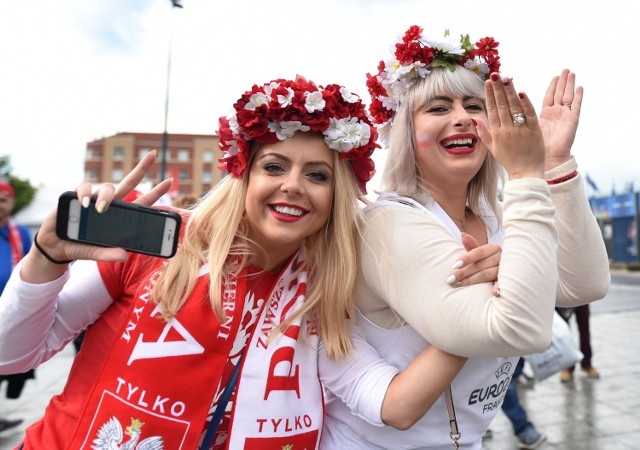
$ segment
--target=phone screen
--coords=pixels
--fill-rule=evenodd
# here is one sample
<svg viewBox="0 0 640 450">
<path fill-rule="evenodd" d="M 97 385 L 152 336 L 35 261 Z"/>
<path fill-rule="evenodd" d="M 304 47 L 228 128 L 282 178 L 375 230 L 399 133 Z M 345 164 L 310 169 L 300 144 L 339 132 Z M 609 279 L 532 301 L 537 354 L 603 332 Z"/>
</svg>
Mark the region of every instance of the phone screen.
<svg viewBox="0 0 640 450">
<path fill-rule="evenodd" d="M 161 253 L 166 221 L 167 217 L 151 214 L 143 214 L 126 209 L 111 206 L 104 214 L 99 214 L 94 207 L 81 209 L 79 240 L 108 244 L 119 247 L 128 248 L 134 247 L 143 251 L 156 254 Z"/>
<path fill-rule="evenodd" d="M 66 227 L 66 236 L 70 239 L 93 244 L 120 247 L 131 251 L 160 256 L 169 257 L 174 253 L 179 223 L 171 212 L 149 208 L 145 211 L 144 207 L 128 205 L 120 206 L 114 202 L 105 212 L 99 214 L 95 208 L 93 201 L 89 208 L 82 208 L 79 201 L 74 198 L 68 202 L 68 221 Z"/>
</svg>

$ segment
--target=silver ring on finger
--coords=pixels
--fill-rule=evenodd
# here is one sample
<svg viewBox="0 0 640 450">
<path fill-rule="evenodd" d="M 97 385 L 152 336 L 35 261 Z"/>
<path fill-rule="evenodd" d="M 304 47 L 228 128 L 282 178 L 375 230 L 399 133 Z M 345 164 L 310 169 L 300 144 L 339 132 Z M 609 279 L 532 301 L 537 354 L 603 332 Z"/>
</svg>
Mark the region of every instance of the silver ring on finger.
<svg viewBox="0 0 640 450">
<path fill-rule="evenodd" d="M 568 107 L 571 108 L 572 104 L 573 103 L 568 102 L 566 103 L 562 103 L 563 108 L 564 107 Z"/>
<path fill-rule="evenodd" d="M 526 118 L 524 113 L 516 113 L 512 115 L 514 125 L 517 126 L 521 126 L 525 124 L 526 122 Z"/>
</svg>

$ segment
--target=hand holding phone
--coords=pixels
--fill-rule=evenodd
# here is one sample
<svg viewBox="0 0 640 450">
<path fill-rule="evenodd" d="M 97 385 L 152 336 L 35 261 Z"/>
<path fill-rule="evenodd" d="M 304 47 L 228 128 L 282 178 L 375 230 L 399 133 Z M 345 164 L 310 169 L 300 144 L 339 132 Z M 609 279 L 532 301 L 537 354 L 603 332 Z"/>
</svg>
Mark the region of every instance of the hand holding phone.
<svg viewBox="0 0 640 450">
<path fill-rule="evenodd" d="M 62 194 L 59 199 L 56 224 L 56 234 L 60 239 L 107 247 L 119 247 L 128 251 L 166 258 L 172 257 L 176 253 L 181 220 L 181 216 L 176 212 L 117 200 L 113 200 L 108 209 L 102 213 L 98 213 L 95 207 L 95 198 L 92 198 L 89 208 L 83 208 L 78 199 L 76 192 L 69 191 Z"/>
</svg>

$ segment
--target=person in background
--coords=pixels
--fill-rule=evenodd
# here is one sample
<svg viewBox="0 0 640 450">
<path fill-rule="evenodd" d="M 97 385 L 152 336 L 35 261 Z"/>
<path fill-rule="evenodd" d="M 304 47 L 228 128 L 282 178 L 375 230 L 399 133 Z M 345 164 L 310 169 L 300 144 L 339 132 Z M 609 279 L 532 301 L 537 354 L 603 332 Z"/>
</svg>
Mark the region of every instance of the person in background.
<svg viewBox="0 0 640 450">
<path fill-rule="evenodd" d="M 586 373 L 587 377 L 591 379 L 600 379 L 600 372 L 593 366 L 592 361 L 593 354 L 592 350 L 590 334 L 590 309 L 588 304 L 584 304 L 573 308 L 557 308 L 560 314 L 566 322 L 570 325 L 572 315 L 575 315 L 579 337 L 579 344 L 580 350 L 583 354 L 583 358 L 580 363 L 581 370 Z M 562 371 L 560 375 L 560 381 L 564 383 L 572 381 L 575 367 L 572 366 Z"/>
<path fill-rule="evenodd" d="M 16 223 L 12 216 L 12 212 L 15 205 L 15 192 L 12 186 L 6 182 L 0 182 L 0 293 L 3 291 L 14 268 L 24 255 L 28 253 L 31 247 L 31 237 L 28 228 L 23 225 Z"/>
<path fill-rule="evenodd" d="M 196 194 L 192 193 L 188 193 L 186 194 L 182 194 L 175 197 L 172 202 L 172 206 L 178 208 L 187 209 L 193 206 L 197 202 L 199 198 Z"/>
<path fill-rule="evenodd" d="M 31 247 L 31 237 L 28 228 L 18 223 L 12 218 L 12 212 L 15 205 L 15 191 L 9 183 L 2 181 L 0 185 L 0 293 L 3 291 L 14 268 L 24 255 L 28 253 Z M 0 375 L 0 383 L 7 381 L 6 397 L 12 399 L 19 398 L 27 380 L 34 378 L 34 370 L 29 370 L 23 373 Z M 9 419 L 0 417 L 0 432 L 19 426 L 24 419 Z"/>
<path fill-rule="evenodd" d="M 345 361 L 321 360 L 320 373 L 328 393 L 322 448 L 376 449 L 383 448 L 450 448 L 480 449 L 483 435 L 501 405 L 520 355 L 541 351 L 549 345 L 554 305 L 572 306 L 604 297 L 609 285 L 608 260 L 600 232 L 585 195 L 582 181 L 570 151 L 577 127 L 583 89 L 575 86 L 575 75 L 566 70 L 551 80 L 539 118 L 526 94 L 517 92 L 511 79 L 499 76 L 498 41 L 486 37 L 472 45 L 468 35 L 428 38 L 420 27 L 412 26 L 395 46 L 393 56 L 378 65 L 378 73 L 367 77 L 372 100 L 370 110 L 388 151 L 383 178 L 383 193 L 367 211 L 356 289 L 355 328 L 381 357 L 397 367 L 396 378 L 403 377 L 432 346 L 451 355 L 442 355 L 443 364 L 433 364 L 413 373 L 413 389 L 396 392 L 386 390 L 387 381 L 359 382 L 367 376 L 368 348 L 361 346 Z M 493 294 L 491 282 L 454 289 L 466 264 L 461 243 L 467 233 L 481 244 L 496 243 L 503 246 L 498 275 L 500 296 Z M 499 162 L 507 174 L 503 204 L 498 203 Z M 447 382 L 429 383 L 434 374 L 452 372 Z"/>
<path fill-rule="evenodd" d="M 511 423 L 515 435 L 518 440 L 519 448 L 526 449 L 535 449 L 547 440 L 547 436 L 537 430 L 537 429 L 529 419 L 526 411 L 520 402 L 518 390 L 518 379 L 522 373 L 524 365 L 524 358 L 520 358 L 517 364 L 505 395 L 501 408 Z"/>
</svg>

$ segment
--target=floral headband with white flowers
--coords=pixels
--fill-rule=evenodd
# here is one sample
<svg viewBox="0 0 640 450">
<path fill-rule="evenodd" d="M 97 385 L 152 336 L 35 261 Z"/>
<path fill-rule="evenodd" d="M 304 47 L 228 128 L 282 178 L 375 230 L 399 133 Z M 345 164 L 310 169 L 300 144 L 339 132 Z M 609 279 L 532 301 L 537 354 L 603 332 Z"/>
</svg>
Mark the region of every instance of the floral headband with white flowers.
<svg viewBox="0 0 640 450">
<path fill-rule="evenodd" d="M 377 132 L 367 114 L 366 107 L 357 95 L 338 85 L 318 86 L 298 75 L 295 80 L 277 79 L 261 86 L 255 85 L 234 104 L 234 112 L 229 116 L 219 118 L 219 146 L 224 155 L 220 160 L 220 169 L 225 170 L 239 178 L 245 172 L 249 160 L 250 142 L 255 141 L 264 144 L 282 141 L 294 135 L 297 131 L 306 132 L 310 131 L 322 133 L 328 147 L 338 152 L 341 158 L 347 159 L 362 191 L 366 193 L 365 186 L 376 170 L 371 155 L 374 149 L 381 147 L 376 143 Z"/>
<path fill-rule="evenodd" d="M 395 51 L 391 60 L 379 62 L 377 76 L 367 75 L 367 86 L 372 98 L 370 112 L 379 130 L 392 121 L 397 107 L 404 95 L 413 85 L 417 79 L 426 78 L 433 68 L 444 67 L 453 71 L 458 65 L 477 73 L 484 81 L 492 72 L 498 72 L 500 68 L 500 60 L 497 49 L 499 43 L 491 37 L 482 38 L 473 45 L 468 35 L 461 35 L 459 39 L 450 37 L 447 29 L 442 40 L 431 40 L 423 37 L 423 28 L 414 25 L 407 30 L 402 39 L 395 44 Z"/>
</svg>

